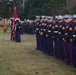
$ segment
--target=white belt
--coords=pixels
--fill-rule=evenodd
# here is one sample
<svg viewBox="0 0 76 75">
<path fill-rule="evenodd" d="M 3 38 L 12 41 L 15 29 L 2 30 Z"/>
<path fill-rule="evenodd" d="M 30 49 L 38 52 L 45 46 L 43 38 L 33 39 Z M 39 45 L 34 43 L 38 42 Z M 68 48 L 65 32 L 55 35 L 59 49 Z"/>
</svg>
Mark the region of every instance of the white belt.
<svg viewBox="0 0 76 75">
<path fill-rule="evenodd" d="M 58 33 L 61 34 L 61 32 Z"/>
<path fill-rule="evenodd" d="M 45 23 L 44 25 L 46 25 Z"/>
<path fill-rule="evenodd" d="M 58 27 L 58 25 L 57 25 L 54 27 Z"/>
<path fill-rule="evenodd" d="M 46 29 L 44 29 L 42 30 L 46 31 Z"/>
<path fill-rule="evenodd" d="M 68 33 L 65 33 L 66 36 Z"/>
<path fill-rule="evenodd" d="M 51 32 L 51 30 L 48 30 L 48 32 Z"/>
<path fill-rule="evenodd" d="M 39 30 L 39 28 L 36 28 L 36 30 Z"/>
<path fill-rule="evenodd" d="M 58 33 L 58 31 L 54 31 L 54 33 Z"/>
<path fill-rule="evenodd" d="M 76 35 L 73 35 L 74 38 Z"/>
<path fill-rule="evenodd" d="M 49 25 L 50 28 L 52 25 Z"/>
<path fill-rule="evenodd" d="M 60 28 L 62 27 L 61 25 Z"/>
<path fill-rule="evenodd" d="M 43 22 L 42 25 L 44 25 Z"/>
<path fill-rule="evenodd" d="M 42 28 L 41 30 L 43 30 Z"/>
<path fill-rule="evenodd" d="M 21 28 L 20 25 L 19 28 Z"/>
</svg>

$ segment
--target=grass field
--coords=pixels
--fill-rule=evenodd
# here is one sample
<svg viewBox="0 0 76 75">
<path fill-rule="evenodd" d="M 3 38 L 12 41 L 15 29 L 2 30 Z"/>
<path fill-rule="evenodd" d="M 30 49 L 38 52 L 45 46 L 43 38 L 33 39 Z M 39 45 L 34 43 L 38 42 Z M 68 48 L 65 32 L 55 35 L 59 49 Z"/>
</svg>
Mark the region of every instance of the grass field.
<svg viewBox="0 0 76 75">
<path fill-rule="evenodd" d="M 76 75 L 76 68 L 75 68 L 71 65 L 65 65 L 67 64 L 62 61 L 58 59 L 53 58 L 55 57 L 49 56 L 47 55 L 42 53 L 42 52 L 36 50 L 36 48 L 35 35 L 31 35 L 25 34 L 21 36 L 22 41 L 20 42 L 22 43 L 17 43 L 13 41 L 10 41 L 10 30 L 8 29 L 9 30 L 5 33 L 4 34 L 1 28 L 0 29 L 0 75 Z"/>
</svg>

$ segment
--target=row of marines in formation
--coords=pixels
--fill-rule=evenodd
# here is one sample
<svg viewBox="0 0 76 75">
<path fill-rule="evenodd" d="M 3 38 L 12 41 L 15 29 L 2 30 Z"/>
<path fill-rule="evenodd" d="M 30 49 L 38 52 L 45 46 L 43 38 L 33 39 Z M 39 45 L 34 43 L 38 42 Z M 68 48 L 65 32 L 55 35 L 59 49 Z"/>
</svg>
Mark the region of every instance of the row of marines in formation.
<svg viewBox="0 0 76 75">
<path fill-rule="evenodd" d="M 36 25 L 35 29 L 36 37 L 37 45 L 37 49 L 42 51 L 42 52 L 47 54 L 51 56 L 55 56 L 55 57 L 60 59 L 67 63 L 68 64 L 74 65 L 76 68 L 76 15 L 70 16 L 72 15 L 66 15 L 62 16 L 60 15 L 58 16 L 53 17 L 49 16 L 43 16 L 39 17 L 41 16 L 36 16 L 35 27 Z"/>
<path fill-rule="evenodd" d="M 34 20 L 31 20 L 27 19 L 29 20 L 24 20 L 23 24 L 24 28 L 23 26 L 24 30 L 24 32 L 29 34 L 33 34 L 32 35 L 36 33 L 34 32 L 35 30 Z"/>
<path fill-rule="evenodd" d="M 34 21 L 32 20 L 27 20 L 21 21 L 18 17 L 14 22 L 13 18 L 9 18 L 11 19 L 11 36 L 10 40 L 16 41 L 17 42 L 21 42 L 21 35 L 23 35 L 25 33 L 32 34 L 33 36 L 35 28 L 34 23 Z M 15 26 L 14 24 L 15 22 Z"/>
</svg>

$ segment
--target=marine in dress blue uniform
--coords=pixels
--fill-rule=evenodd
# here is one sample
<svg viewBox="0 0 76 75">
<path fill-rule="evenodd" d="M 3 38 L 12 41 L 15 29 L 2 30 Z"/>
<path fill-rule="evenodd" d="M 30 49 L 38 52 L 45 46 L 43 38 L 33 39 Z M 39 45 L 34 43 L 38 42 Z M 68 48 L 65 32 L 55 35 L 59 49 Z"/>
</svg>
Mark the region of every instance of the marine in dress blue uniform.
<svg viewBox="0 0 76 75">
<path fill-rule="evenodd" d="M 33 35 L 34 33 L 34 25 L 33 20 L 30 20 L 29 27 L 29 33 Z"/>
<path fill-rule="evenodd" d="M 69 16 L 67 20 L 66 21 L 66 31 L 65 35 L 66 37 L 65 38 L 66 42 L 65 47 L 66 45 L 66 63 L 71 64 L 72 64 L 72 54 L 71 56 L 72 52 L 72 43 L 71 43 L 73 32 L 73 28 L 74 30 L 72 20 L 72 16 Z"/>
<path fill-rule="evenodd" d="M 44 28 L 45 18 L 44 16 L 41 16 L 41 27 L 39 32 L 41 41 L 41 51 L 44 52 L 44 41 L 43 38 L 44 40 L 43 32 Z"/>
<path fill-rule="evenodd" d="M 64 58 L 64 51 L 63 38 L 65 30 L 62 29 L 64 25 L 63 16 L 60 15 L 58 19 L 58 23 L 59 27 L 58 32 L 58 37 L 59 45 L 58 43 L 59 47 L 58 45 L 59 49 L 59 53 L 60 53 L 59 57 L 62 61 Z"/>
<path fill-rule="evenodd" d="M 41 27 L 40 16 L 36 16 L 36 31 L 35 29 L 36 36 L 37 48 L 39 50 L 41 50 L 41 46 L 40 33 L 39 32 Z"/>
<path fill-rule="evenodd" d="M 76 68 L 76 15 L 73 15 L 74 19 L 73 20 L 74 29 L 73 36 L 73 44 L 72 57 L 72 63 Z"/>
<path fill-rule="evenodd" d="M 21 24 L 19 19 L 16 19 L 16 42 L 20 43 L 21 41 L 21 35 L 20 37 L 21 33 Z"/>
<path fill-rule="evenodd" d="M 52 16 L 48 16 L 48 21 L 46 31 L 47 44 L 47 54 L 53 56 L 54 54 L 54 49 L 53 42 L 53 38 L 51 38 L 51 37 L 53 33 L 52 29 L 53 23 L 53 17 Z"/>
<path fill-rule="evenodd" d="M 58 23 L 58 16 L 56 16 L 57 19 L 55 20 L 54 31 L 54 37 L 55 49 L 55 56 L 56 58 L 60 58 L 60 50 L 58 37 L 58 31 L 59 27 Z"/>
<path fill-rule="evenodd" d="M 48 17 L 46 15 L 44 20 L 43 27 L 43 52 L 46 53 L 47 53 L 47 41 L 46 34 L 48 21 Z"/>
</svg>

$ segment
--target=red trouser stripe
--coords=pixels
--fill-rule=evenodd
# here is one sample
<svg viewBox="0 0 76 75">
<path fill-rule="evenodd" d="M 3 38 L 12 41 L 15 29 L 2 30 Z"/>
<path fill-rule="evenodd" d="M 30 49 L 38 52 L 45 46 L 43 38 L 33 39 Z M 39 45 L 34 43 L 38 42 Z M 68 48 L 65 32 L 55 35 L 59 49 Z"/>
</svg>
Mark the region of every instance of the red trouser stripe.
<svg viewBox="0 0 76 75">
<path fill-rule="evenodd" d="M 70 64 L 72 64 L 72 43 L 70 43 Z"/>
</svg>

